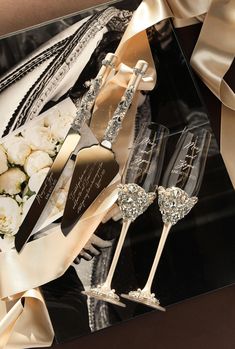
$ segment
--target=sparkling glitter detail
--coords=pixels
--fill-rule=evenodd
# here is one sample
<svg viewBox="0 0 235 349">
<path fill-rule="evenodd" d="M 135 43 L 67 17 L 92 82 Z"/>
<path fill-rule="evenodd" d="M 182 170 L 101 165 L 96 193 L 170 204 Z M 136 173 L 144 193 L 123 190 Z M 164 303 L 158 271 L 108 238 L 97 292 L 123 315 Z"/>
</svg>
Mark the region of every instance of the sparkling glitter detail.
<svg viewBox="0 0 235 349">
<path fill-rule="evenodd" d="M 131 291 L 129 292 L 129 296 L 135 299 L 147 301 L 147 302 L 152 303 L 158 305 L 160 304 L 159 300 L 155 297 L 155 293 L 151 293 L 148 291 L 141 290 L 140 288 L 135 291 Z"/>
<path fill-rule="evenodd" d="M 156 196 L 155 192 L 146 193 L 145 190 L 136 184 L 126 184 L 117 186 L 119 189 L 117 202 L 119 206 L 124 220 L 129 220 L 133 221 L 147 209 L 154 200 Z"/>
<path fill-rule="evenodd" d="M 102 65 L 107 66 L 111 66 L 109 67 L 115 68 L 115 67 L 114 63 L 111 62 L 107 59 L 103 59 L 102 61 Z"/>
<path fill-rule="evenodd" d="M 177 223 L 178 221 L 186 216 L 198 201 L 198 197 L 189 197 L 187 193 L 183 190 L 177 187 L 165 188 L 159 185 L 158 192 L 158 202 L 161 214 L 162 214 L 162 219 L 164 223 L 169 223 L 173 225 Z"/>
<path fill-rule="evenodd" d="M 109 122 L 103 139 L 112 143 L 115 141 L 118 134 L 121 128 L 122 124 L 122 122 L 130 106 L 133 99 L 135 93 L 135 89 L 133 85 L 131 85 L 126 91 L 123 96 L 116 109 L 112 118 Z"/>
<path fill-rule="evenodd" d="M 138 68 L 133 68 L 133 73 L 134 71 L 135 75 L 139 75 L 144 76 L 145 73 L 140 69 Z"/>
<path fill-rule="evenodd" d="M 164 309 L 160 304 L 159 300 L 156 298 L 154 293 L 150 293 L 152 292 L 149 290 L 142 289 L 138 289 L 135 291 L 131 291 L 127 294 L 121 294 L 122 297 L 131 301 L 143 304 L 145 305 L 161 311 L 165 311 L 165 307 Z"/>
<path fill-rule="evenodd" d="M 94 104 L 96 98 L 103 84 L 103 80 L 104 76 L 99 74 L 98 75 L 98 76 L 90 81 L 86 81 L 85 84 L 89 89 L 84 95 L 79 103 L 76 104 L 78 111 L 77 109 L 76 117 L 73 123 L 72 127 L 77 130 L 79 131 L 83 124 L 89 120 L 91 116 L 91 110 Z M 105 59 L 102 61 L 102 65 L 106 67 L 114 68 L 113 57 L 112 55 L 110 59 Z"/>
<path fill-rule="evenodd" d="M 120 299 L 120 297 L 115 293 L 115 289 L 111 289 L 103 284 L 104 285 L 99 285 L 96 287 L 89 290 L 89 295 L 92 296 L 96 297 L 96 296 L 109 298 L 114 300 L 119 301 Z"/>
<path fill-rule="evenodd" d="M 84 95 L 81 100 L 80 104 L 77 111 L 75 119 L 72 126 L 75 129 L 79 131 L 83 124 L 85 122 L 89 120 L 91 115 L 91 110 L 93 106 L 95 99 L 101 88 L 103 80 L 103 76 L 97 76 L 95 79 L 91 80 L 89 89 Z"/>
</svg>

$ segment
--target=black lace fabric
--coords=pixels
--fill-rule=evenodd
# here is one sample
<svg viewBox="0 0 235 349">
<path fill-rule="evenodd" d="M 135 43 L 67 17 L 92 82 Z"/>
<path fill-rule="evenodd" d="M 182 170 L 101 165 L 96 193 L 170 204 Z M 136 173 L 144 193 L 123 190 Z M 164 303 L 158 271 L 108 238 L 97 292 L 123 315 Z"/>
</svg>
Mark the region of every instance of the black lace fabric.
<svg viewBox="0 0 235 349">
<path fill-rule="evenodd" d="M 110 45 L 110 49 L 115 48 L 131 17 L 131 12 L 126 10 L 120 10 L 112 6 L 93 13 L 75 32 L 55 43 L 47 45 L 47 47 L 15 68 L 0 78 L 0 93 L 15 84 L 23 77 L 25 77 L 29 74 L 44 62 L 50 60 L 46 68 L 37 78 L 22 97 L 18 105 L 14 106 L 14 112 L 9 117 L 8 123 L 3 131 L 4 136 L 21 126 L 26 122 L 37 116 L 41 112 L 43 108 L 47 108 L 45 104 L 49 97 L 52 91 L 59 87 L 61 83 L 80 56 L 83 51 L 92 40 L 94 40 L 94 52 L 97 47 L 103 47 L 99 51 L 104 51 L 108 36 L 110 44 L 116 40 L 116 45 Z M 12 50 L 9 50 L 9 59 L 4 56 L 1 71 L 7 70 L 3 63 L 9 61 L 8 67 L 14 65 L 13 59 L 18 60 L 31 51 L 32 47 L 31 42 L 34 42 L 34 48 L 55 32 L 60 32 L 65 23 L 61 22 L 54 26 L 43 37 L 43 31 L 38 30 L 29 31 L 27 35 L 22 33 L 17 38 L 14 42 L 17 57 L 11 56 Z M 99 32 L 105 28 L 110 35 L 105 35 L 103 44 L 103 39 L 99 42 L 95 38 Z M 6 45 L 9 46 L 14 37 L 5 39 L 0 48 L 0 52 L 6 52 Z M 84 85 L 77 82 L 75 88 L 77 91 Z M 87 74 L 87 69 L 82 76 L 86 75 L 86 80 L 90 78 Z M 100 64 L 94 64 L 94 60 L 92 60 L 92 66 L 98 67 Z M 84 91 L 82 87 L 80 96 Z M 6 91 L 11 94 L 11 89 Z M 60 96 L 64 92 L 60 90 Z M 65 90 L 64 95 L 69 92 Z M 35 36 L 35 41 L 31 39 Z M 79 77 L 81 72 L 77 72 Z"/>
</svg>

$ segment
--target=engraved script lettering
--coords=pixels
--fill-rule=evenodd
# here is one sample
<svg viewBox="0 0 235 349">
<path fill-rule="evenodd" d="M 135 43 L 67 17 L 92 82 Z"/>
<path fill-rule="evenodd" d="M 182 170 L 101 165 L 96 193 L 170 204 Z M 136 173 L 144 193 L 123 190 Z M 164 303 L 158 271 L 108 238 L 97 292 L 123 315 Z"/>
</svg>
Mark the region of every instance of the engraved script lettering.
<svg viewBox="0 0 235 349">
<path fill-rule="evenodd" d="M 39 205 L 44 201 L 49 199 L 52 192 L 57 182 L 57 178 L 54 177 L 54 173 L 52 171 L 47 178 L 46 176 L 46 178 L 41 187 L 37 195 L 36 194 L 36 199 Z"/>
<path fill-rule="evenodd" d="M 195 168 L 195 166 L 194 162 L 201 150 L 197 145 L 198 140 L 196 137 L 195 141 L 192 141 L 187 144 L 182 148 L 188 151 L 184 158 L 185 159 L 179 159 L 178 161 L 172 170 L 171 173 L 176 174 L 180 175 L 179 176 L 177 183 L 181 182 L 183 179 L 188 177 L 195 180 L 197 178 L 192 174 L 189 173 Z"/>
<path fill-rule="evenodd" d="M 155 141 L 151 141 L 148 137 L 144 137 L 137 145 L 137 147 L 143 145 L 145 146 L 145 149 L 139 151 L 139 155 L 135 157 L 133 161 L 130 163 L 128 172 L 131 173 L 136 173 L 136 176 L 141 176 L 147 173 L 148 169 L 149 169 L 150 161 L 154 147 L 156 146 L 156 142 Z M 144 150 L 148 147 L 151 148 L 148 150 Z"/>
<path fill-rule="evenodd" d="M 94 163 L 88 163 L 81 173 L 79 177 L 76 178 L 76 183 L 69 196 L 69 198 L 73 203 L 72 209 L 76 212 L 75 215 L 79 215 L 82 209 L 87 207 L 87 203 L 92 195 L 95 188 L 99 189 L 101 186 L 102 180 L 105 176 L 106 170 L 104 167 L 104 162 L 96 162 Z"/>
</svg>

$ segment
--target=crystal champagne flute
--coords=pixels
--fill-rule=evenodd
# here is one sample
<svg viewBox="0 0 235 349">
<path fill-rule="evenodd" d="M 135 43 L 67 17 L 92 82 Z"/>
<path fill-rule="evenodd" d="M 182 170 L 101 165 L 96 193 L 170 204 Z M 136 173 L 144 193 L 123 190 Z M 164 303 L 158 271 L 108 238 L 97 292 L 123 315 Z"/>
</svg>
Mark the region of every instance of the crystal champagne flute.
<svg viewBox="0 0 235 349">
<path fill-rule="evenodd" d="M 118 198 L 117 203 L 120 209 L 123 220 L 121 233 L 117 245 L 107 277 L 104 283 L 88 290 L 83 293 L 89 296 L 121 306 L 126 306 L 120 300 L 120 298 L 112 287 L 112 280 L 117 264 L 130 224 L 140 215 L 144 212 L 155 199 L 157 187 L 162 167 L 165 150 L 165 145 L 169 132 L 167 128 L 161 125 L 154 123 L 144 125 L 139 133 L 131 151 L 122 180 L 123 184 L 119 184 Z"/>
<path fill-rule="evenodd" d="M 187 215 L 198 201 L 197 195 L 199 191 L 202 182 L 206 160 L 210 143 L 211 135 L 208 130 L 198 128 L 193 131 L 189 130 L 184 131 L 179 139 L 174 152 L 169 163 L 163 178 L 162 185 L 158 187 L 158 203 L 164 225 L 153 263 L 146 283 L 143 289 L 138 289 L 135 291 L 130 291 L 129 294 L 122 294 L 122 297 L 135 302 L 144 304 L 150 307 L 160 310 L 165 311 L 160 305 L 159 301 L 151 290 L 153 281 L 167 237 L 172 226 Z"/>
</svg>

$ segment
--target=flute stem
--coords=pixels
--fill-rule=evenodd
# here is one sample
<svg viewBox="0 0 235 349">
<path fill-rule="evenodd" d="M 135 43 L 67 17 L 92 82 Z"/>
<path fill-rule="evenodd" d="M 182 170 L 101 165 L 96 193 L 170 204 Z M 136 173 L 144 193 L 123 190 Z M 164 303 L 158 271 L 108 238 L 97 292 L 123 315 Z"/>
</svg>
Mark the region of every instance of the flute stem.
<svg viewBox="0 0 235 349">
<path fill-rule="evenodd" d="M 119 238 L 118 242 L 113 259 L 109 270 L 108 275 L 104 284 L 103 285 L 104 287 L 111 288 L 111 285 L 113 277 L 117 264 L 122 248 L 123 244 L 131 222 L 130 220 L 126 221 L 123 221 L 122 228 Z"/>
<path fill-rule="evenodd" d="M 143 291 L 150 292 L 151 294 L 151 289 L 153 280 L 159 263 L 162 253 L 167 237 L 171 228 L 171 224 L 164 224 L 164 225 L 161 236 L 158 246 L 156 254 L 153 262 L 149 276 L 147 281 L 143 289 Z"/>
</svg>

